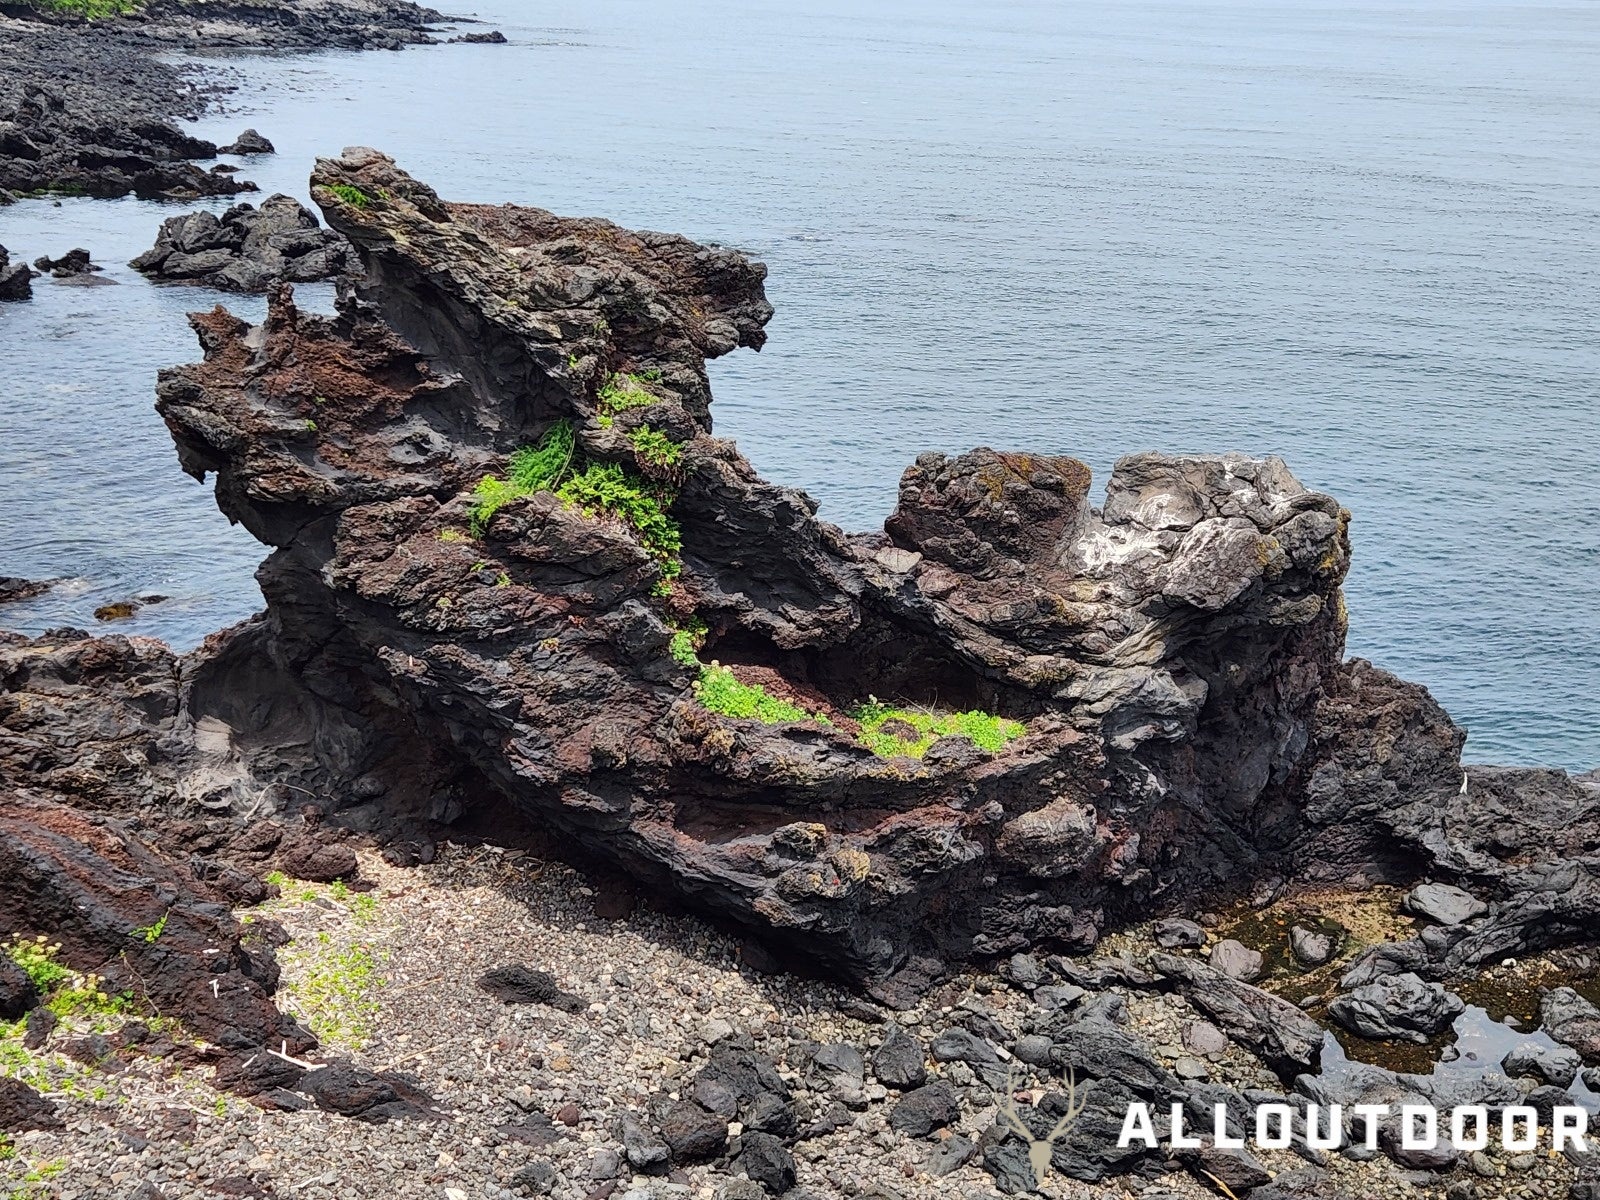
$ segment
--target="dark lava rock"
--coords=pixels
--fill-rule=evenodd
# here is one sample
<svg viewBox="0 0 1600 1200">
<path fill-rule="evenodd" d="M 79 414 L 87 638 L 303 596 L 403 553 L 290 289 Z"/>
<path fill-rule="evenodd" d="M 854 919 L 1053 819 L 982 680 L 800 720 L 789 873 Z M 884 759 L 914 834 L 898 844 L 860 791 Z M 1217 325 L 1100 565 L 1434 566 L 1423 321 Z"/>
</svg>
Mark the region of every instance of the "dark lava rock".
<svg viewBox="0 0 1600 1200">
<path fill-rule="evenodd" d="M 19 1020 L 37 1004 L 40 997 L 32 978 L 6 954 L 0 952 L 0 1020 L 9 1021 Z"/>
<path fill-rule="evenodd" d="M 59 1024 L 59 1018 L 54 1011 L 47 1007 L 41 1006 L 31 1010 L 28 1014 L 22 1043 L 28 1050 L 38 1050 L 44 1045 Z"/>
<path fill-rule="evenodd" d="M 1446 884 L 1429 883 L 1417 886 L 1405 898 L 1401 907 L 1407 912 L 1445 926 L 1458 925 L 1488 912 L 1488 905 L 1459 887 Z"/>
<path fill-rule="evenodd" d="M 1540 1028 L 1555 1040 L 1577 1050 L 1587 1063 L 1600 1063 L 1600 1010 L 1571 988 L 1559 987 L 1551 990 L 1542 997 L 1540 1005 Z"/>
<path fill-rule="evenodd" d="M 1153 967 L 1176 983 L 1187 999 L 1234 1041 L 1256 1052 L 1266 1063 L 1286 1079 L 1315 1069 L 1320 1062 L 1325 1033 L 1321 1026 L 1293 1004 L 1252 985 L 1239 981 L 1195 960 L 1159 954 L 1152 957 Z"/>
<path fill-rule="evenodd" d="M 1211 966 L 1232 978 L 1251 984 L 1259 979 L 1263 970 L 1263 955 L 1258 951 L 1250 949 L 1236 940 L 1227 939 L 1218 942 L 1212 947 L 1209 958 Z"/>
<path fill-rule="evenodd" d="M 543 970 L 512 964 L 491 970 L 479 978 L 477 986 L 507 1004 L 543 1004 L 568 1013 L 582 1012 L 587 1006 L 582 999 L 565 991 L 558 986 L 553 976 Z"/>
<path fill-rule="evenodd" d="M 544 1195 L 552 1191 L 558 1176 L 557 1168 L 546 1160 L 535 1160 L 513 1173 L 511 1183 L 514 1188 L 520 1188 L 532 1195 Z"/>
<path fill-rule="evenodd" d="M 959 1102 L 951 1085 L 943 1080 L 938 1080 L 907 1093 L 896 1103 L 890 1114 L 889 1121 L 892 1128 L 913 1137 L 922 1137 L 957 1120 L 960 1113 Z"/>
<path fill-rule="evenodd" d="M 1566 1047 L 1552 1047 L 1529 1041 L 1519 1044 L 1502 1059 L 1502 1068 L 1508 1076 L 1538 1078 L 1549 1084 L 1564 1088 L 1569 1087 L 1577 1077 L 1583 1061 L 1577 1050 Z"/>
<path fill-rule="evenodd" d="M 623 1144 L 627 1159 L 636 1170 L 652 1173 L 665 1172 L 671 1153 L 670 1148 L 666 1142 L 649 1128 L 637 1114 L 630 1112 L 623 1112 L 618 1119 L 617 1136 Z"/>
<path fill-rule="evenodd" d="M 359 874 L 359 862 L 353 849 L 342 845 L 329 845 L 308 834 L 303 834 L 282 842 L 278 847 L 274 861 L 278 869 L 293 878 L 320 883 L 354 879 Z"/>
<path fill-rule="evenodd" d="M 723 1042 L 712 1049 L 708 1063 L 697 1076 L 694 1085 L 697 1094 L 703 1085 L 722 1085 L 737 1097 L 739 1119 L 746 1129 L 787 1136 L 796 1131 L 797 1119 L 792 1104 L 792 1094 L 771 1060 L 744 1046 Z M 719 1111 L 723 1104 L 716 1102 L 706 1106 L 714 1111 Z"/>
<path fill-rule="evenodd" d="M 710 1161 L 722 1153 L 727 1141 L 727 1120 L 707 1111 L 698 1104 L 681 1099 L 670 1107 L 660 1122 L 661 1135 L 669 1148 L 674 1163 L 686 1164 Z"/>
<path fill-rule="evenodd" d="M 743 1135 L 740 1141 L 740 1152 L 733 1165 L 738 1170 L 763 1187 L 770 1194 L 776 1196 L 788 1192 L 796 1183 L 796 1165 L 793 1157 L 780 1139 L 770 1134 L 757 1132 Z"/>
<path fill-rule="evenodd" d="M 432 1099 L 410 1082 L 392 1074 L 378 1074 L 346 1062 L 339 1062 L 305 1073 L 298 1088 L 313 1098 L 319 1108 L 370 1123 L 382 1123 L 392 1119 L 432 1117 Z"/>
<path fill-rule="evenodd" d="M 956 1134 L 935 1143 L 924 1162 L 924 1169 L 933 1177 L 945 1177 L 972 1160 L 978 1152 L 978 1145 L 967 1137 Z"/>
<path fill-rule="evenodd" d="M 451 43 L 470 44 L 507 44 L 507 40 L 502 32 L 497 30 L 486 32 L 465 34 L 448 39 Z"/>
<path fill-rule="evenodd" d="M 1420 1043 L 1448 1028 L 1465 1009 L 1464 1001 L 1438 984 L 1428 983 L 1411 973 L 1382 977 L 1372 983 L 1336 997 L 1328 1005 L 1328 1016 L 1342 1027 L 1362 1037 L 1375 1040 L 1399 1039 Z"/>
<path fill-rule="evenodd" d="M 924 1051 L 919 1041 L 898 1025 L 890 1025 L 883 1041 L 873 1054 L 872 1065 L 875 1076 L 884 1086 L 906 1091 L 921 1087 L 928 1080 Z"/>
<path fill-rule="evenodd" d="M 865 1083 L 865 1061 L 859 1050 L 846 1043 L 830 1043 L 819 1046 L 811 1058 L 811 1080 L 813 1088 L 825 1092 L 835 1092 L 851 1101 L 865 1098 L 862 1094 Z"/>
<path fill-rule="evenodd" d="M 1271 1181 L 1272 1176 L 1260 1162 L 1246 1149 L 1221 1147 L 1207 1145 L 1197 1149 L 1179 1150 L 1178 1159 L 1203 1180 L 1209 1175 L 1220 1181 L 1230 1189 L 1241 1194 L 1260 1187 Z"/>
<path fill-rule="evenodd" d="M 1296 925 L 1291 928 L 1290 933 L 1291 949 L 1298 963 L 1306 967 L 1320 966 L 1331 958 L 1335 951 L 1334 939 L 1326 933 Z"/>
<path fill-rule="evenodd" d="M 4 246 L 0 246 L 0 301 L 22 301 L 30 299 L 32 295 L 31 279 L 33 273 L 26 263 L 21 261 L 14 263 L 10 261 L 8 252 Z M 0 600 L 25 598 L 24 594 L 5 595 L 4 584 L 14 584 L 18 592 L 30 582 L 10 577 L 0 577 Z"/>
<path fill-rule="evenodd" d="M 1158 945 L 1165 949 L 1189 949 L 1202 947 L 1206 940 L 1206 934 L 1202 927 L 1194 921 L 1178 918 L 1164 918 L 1156 922 L 1154 928 L 1154 936 Z"/>
<path fill-rule="evenodd" d="M 40 272 L 61 279 L 84 275 L 93 272 L 98 272 L 103 269 L 91 262 L 90 251 L 80 248 L 74 248 L 58 259 L 51 259 L 47 256 L 42 256 L 34 262 L 34 267 Z"/>
<path fill-rule="evenodd" d="M 219 153 L 244 156 L 272 154 L 276 153 L 273 144 L 253 128 L 247 128 L 231 144 L 217 148 Z"/>
<path fill-rule="evenodd" d="M 57 1106 L 26 1083 L 0 1076 L 0 1130 L 11 1133 L 30 1130 L 62 1129 L 63 1123 L 57 1113 Z"/>
<path fill-rule="evenodd" d="M 288 195 L 274 195 L 255 207 L 246 203 L 233 206 L 219 217 L 205 210 L 168 218 L 161 226 L 155 246 L 130 262 L 133 267 L 153 279 L 243 293 L 261 293 L 281 282 L 306 282 L 332 278 L 349 272 L 352 258 L 349 245 L 342 236 L 321 227 L 315 215 Z"/>
<path fill-rule="evenodd" d="M 1177 1098 L 1183 1090 L 1177 1078 L 1163 1067 L 1143 1040 L 1106 1020 L 1090 1017 L 1050 1029 L 1054 1044 L 1050 1058 L 1059 1075 L 1072 1071 L 1080 1078 L 1117 1081 L 1130 1090 L 1148 1099 L 1163 1101 Z"/>
</svg>

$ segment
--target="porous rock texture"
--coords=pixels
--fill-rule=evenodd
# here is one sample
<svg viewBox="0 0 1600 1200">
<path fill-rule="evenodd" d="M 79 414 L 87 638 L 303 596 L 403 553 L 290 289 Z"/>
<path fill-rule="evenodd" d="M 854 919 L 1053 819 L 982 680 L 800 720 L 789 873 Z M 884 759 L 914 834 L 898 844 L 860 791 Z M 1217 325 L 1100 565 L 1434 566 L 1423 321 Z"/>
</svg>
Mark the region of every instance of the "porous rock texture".
<svg viewBox="0 0 1600 1200">
<path fill-rule="evenodd" d="M 258 207 L 245 203 L 234 206 L 220 216 L 203 210 L 169 218 L 163 222 L 154 246 L 133 260 L 131 266 L 153 279 L 244 293 L 261 293 L 277 282 L 308 282 L 333 278 L 349 268 L 350 249 L 342 237 L 322 228 L 315 215 L 289 196 L 273 195 Z"/>
<path fill-rule="evenodd" d="M 1110 927 L 1248 892 L 1254 883 L 1459 883 L 1490 904 L 1487 915 L 1373 951 L 1344 982 L 1351 988 L 1406 970 L 1429 980 L 1526 947 L 1592 939 L 1595 786 L 1559 772 L 1475 768 L 1462 792 L 1461 733 L 1423 689 L 1342 655 L 1348 515 L 1273 459 L 1139 455 L 1120 461 L 1096 509 L 1086 466 L 1070 458 L 984 450 L 919 458 L 882 533 L 851 536 L 820 520 L 806 495 L 762 480 L 731 443 L 713 437 L 707 359 L 765 341 L 764 267 L 731 250 L 527 208 L 447 203 L 376 151 L 318 162 L 312 195 L 362 261 L 333 318 L 300 312 L 280 285 L 259 328 L 218 309 L 193 318 L 205 361 L 162 373 L 158 403 L 187 472 L 214 480 L 219 507 L 272 549 L 258 574 L 268 610 L 182 657 L 145 640 L 58 633 L 0 641 L 0 778 L 29 802 L 96 810 L 116 838 L 139 830 L 190 857 L 183 885 L 250 895 L 253 872 L 276 863 L 331 879 L 353 868 L 343 831 L 374 834 L 406 862 L 452 821 L 523 816 L 571 851 L 620 868 L 900 1004 L 960 963 L 1036 947 L 1086 950 Z M 614 464 L 668 501 L 682 538 L 675 565 L 622 521 L 537 491 L 474 522 L 474 485 L 564 419 L 588 461 Z M 1172 961 L 1157 973 L 1286 1074 L 1316 1065 L 1319 1034 L 1280 1003 L 1199 963 Z M 1025 734 L 994 754 L 959 736 L 937 740 L 921 759 L 877 757 L 859 742 L 850 709 L 872 696 L 912 705 L 984 709 L 1023 723 Z M 701 657 L 827 718 L 768 724 L 709 711 L 670 639 L 705 623 Z M 670 464 L 634 450 L 644 427 L 683 445 Z M 606 407 L 619 373 L 651 403 Z"/>
<path fill-rule="evenodd" d="M 471 805 L 516 807 L 587 851 L 826 963 L 891 1000 L 917 990 L 957 961 L 1039 945 L 1084 950 L 1107 924 L 1312 861 L 1322 876 L 1372 881 L 1489 868 L 1455 846 L 1484 832 L 1449 826 L 1463 737 L 1424 690 L 1342 657 L 1348 514 L 1272 458 L 1132 456 L 1116 465 L 1102 509 L 1091 506 L 1089 469 L 1075 459 L 988 450 L 918 458 L 882 534 L 848 535 L 818 519 L 808 496 L 761 480 L 732 444 L 713 437 L 705 360 L 765 341 L 764 267 L 731 250 L 525 208 L 446 203 L 379 153 L 361 148 L 317 164 L 312 193 L 366 270 L 333 319 L 301 313 L 280 288 L 260 329 L 219 310 L 194 318 L 206 361 L 163 374 L 159 403 L 189 473 L 215 476 L 220 507 L 273 549 L 258 575 L 269 606 L 259 638 L 341 735 L 338 756 L 311 746 L 329 780 L 385 771 L 380 746 L 424 746 L 432 768 L 475 781 Z M 676 579 L 625 524 L 537 493 L 504 504 L 477 536 L 471 487 L 560 420 L 573 421 L 583 457 L 621 466 L 668 497 L 683 543 Z M 846 712 L 868 696 L 947 708 L 981 707 L 1026 724 L 1026 734 L 995 755 L 946 737 L 919 760 L 878 758 L 858 743 Z M 772 724 L 717 715 L 696 702 L 695 669 L 668 653 L 674 629 L 694 618 L 709 626 L 701 656 L 831 719 Z M 1504 774 L 1507 807 L 1593 794 L 1562 775 Z M 644 426 L 685 444 L 670 469 L 636 453 L 629 435 Z M 623 371 L 652 394 L 649 406 L 607 412 L 600 394 Z"/>
</svg>

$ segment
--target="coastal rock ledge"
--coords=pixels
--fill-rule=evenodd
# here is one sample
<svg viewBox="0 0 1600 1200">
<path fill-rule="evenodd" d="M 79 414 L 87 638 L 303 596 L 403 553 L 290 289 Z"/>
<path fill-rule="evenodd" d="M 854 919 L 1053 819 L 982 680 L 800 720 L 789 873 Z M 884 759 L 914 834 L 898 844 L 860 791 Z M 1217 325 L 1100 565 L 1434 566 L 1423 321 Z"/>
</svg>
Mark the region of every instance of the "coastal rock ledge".
<svg viewBox="0 0 1600 1200">
<path fill-rule="evenodd" d="M 1596 918 L 1594 788 L 1556 771 L 1487 771 L 1463 794 L 1462 734 L 1423 689 L 1343 656 L 1349 514 L 1272 458 L 1131 456 L 1118 463 L 1096 509 L 1087 466 L 1071 458 L 989 450 L 919 456 L 881 533 L 848 534 L 819 519 L 810 497 L 766 481 L 713 429 L 706 360 L 765 341 L 765 267 L 732 250 L 529 208 L 448 203 L 376 151 L 356 148 L 316 164 L 312 195 L 364 268 L 332 318 L 301 312 L 280 286 L 259 328 L 219 309 L 193 318 L 205 361 L 162 373 L 158 405 L 189 474 L 214 478 L 220 509 L 272 549 L 258 573 L 267 612 L 174 663 L 169 704 L 137 728 L 161 753 L 116 753 L 124 791 L 188 819 L 294 812 L 315 796 L 315 820 L 399 843 L 435 835 L 451 820 L 516 811 L 573 849 L 683 898 L 899 1004 L 967 961 L 1041 947 L 1082 953 L 1117 925 L 1300 881 L 1355 885 L 1453 879 L 1492 901 L 1490 915 L 1363 968 L 1432 975 L 1519 947 L 1576 939 Z M 51 693 L 57 724 L 0 743 L 0 778 L 38 792 L 82 787 L 82 759 L 104 740 L 59 693 L 120 686 L 47 669 L 80 649 L 63 637 L 0 644 L 7 688 Z M 128 653 L 101 655 L 112 677 Z"/>
</svg>

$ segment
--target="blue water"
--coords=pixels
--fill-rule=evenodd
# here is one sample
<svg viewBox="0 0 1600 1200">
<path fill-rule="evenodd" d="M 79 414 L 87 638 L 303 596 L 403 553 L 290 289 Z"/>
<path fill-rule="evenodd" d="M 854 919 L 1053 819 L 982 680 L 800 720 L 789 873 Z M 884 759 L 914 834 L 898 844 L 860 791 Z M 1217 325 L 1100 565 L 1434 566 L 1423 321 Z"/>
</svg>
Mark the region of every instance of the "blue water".
<svg viewBox="0 0 1600 1200">
<path fill-rule="evenodd" d="M 1282 453 L 1305 483 L 1335 493 L 1355 514 L 1350 649 L 1431 688 L 1470 732 L 1470 759 L 1593 767 L 1600 757 L 1600 174 L 1600 6 L 1592 3 L 1021 3 L 737 4 L 727 0 L 494 0 L 477 8 L 513 45 L 230 60 L 244 85 L 235 110 L 200 127 L 219 141 L 255 124 L 282 152 L 247 172 L 267 189 L 304 194 L 311 157 L 354 143 L 379 145 L 449 198 L 518 201 L 741 245 L 769 262 L 770 346 L 716 365 L 717 423 L 768 476 L 807 489 L 843 527 L 875 527 L 893 506 L 899 473 L 918 451 L 987 444 L 1082 456 L 1102 481 L 1117 456 L 1145 449 Z M 181 476 L 150 400 L 155 368 L 196 356 L 181 313 L 216 301 L 211 293 L 151 288 L 122 268 L 119 287 L 84 291 L 43 285 L 33 306 L 0 307 L 0 573 L 85 576 L 79 589 L 0 613 L 11 628 L 86 621 L 93 604 L 143 590 L 174 595 L 125 627 L 188 643 L 259 606 L 251 576 L 260 548 L 214 513 L 208 492 Z M 159 205 L 78 201 L 0 209 L 0 242 L 33 256 L 79 244 L 122 262 L 152 242 Z"/>
</svg>

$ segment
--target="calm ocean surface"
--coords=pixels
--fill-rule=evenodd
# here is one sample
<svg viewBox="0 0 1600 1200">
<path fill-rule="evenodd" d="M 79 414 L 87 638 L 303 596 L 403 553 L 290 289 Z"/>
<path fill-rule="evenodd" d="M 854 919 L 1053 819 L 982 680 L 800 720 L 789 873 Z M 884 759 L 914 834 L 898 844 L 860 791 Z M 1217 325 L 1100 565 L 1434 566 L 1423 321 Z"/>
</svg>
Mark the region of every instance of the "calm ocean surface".
<svg viewBox="0 0 1600 1200">
<path fill-rule="evenodd" d="M 1350 651 L 1429 685 L 1470 733 L 1470 759 L 1590 768 L 1600 761 L 1600 4 L 1407 3 L 881 3 L 799 0 L 778 7 L 719 0 L 494 0 L 475 9 L 514 44 L 229 61 L 242 86 L 232 111 L 199 127 L 220 142 L 254 124 L 280 149 L 246 176 L 303 198 L 312 157 L 358 143 L 381 147 L 450 199 L 517 201 L 735 244 L 766 260 L 776 315 L 768 349 L 716 365 L 717 423 L 767 475 L 817 495 L 825 517 L 849 528 L 876 527 L 893 505 L 899 472 L 919 451 L 989 445 L 1081 456 L 1103 481 L 1116 457 L 1143 449 L 1281 453 L 1305 483 L 1336 494 L 1354 513 Z M 119 627 L 188 644 L 260 607 L 252 574 L 262 548 L 216 513 L 209 491 L 183 476 L 152 405 L 156 369 L 199 356 L 182 314 L 218 302 L 216 293 L 149 286 L 122 264 L 150 244 L 167 207 L 137 202 L 31 201 L 0 211 L 0 242 L 29 258 L 86 245 L 121 286 L 83 289 L 37 281 L 33 304 L 0 306 L 0 574 L 82 578 L 50 598 L 0 610 L 5 628 L 91 625 L 94 605 L 148 591 L 173 597 Z M 256 318 L 260 300 L 225 301 Z"/>
</svg>

